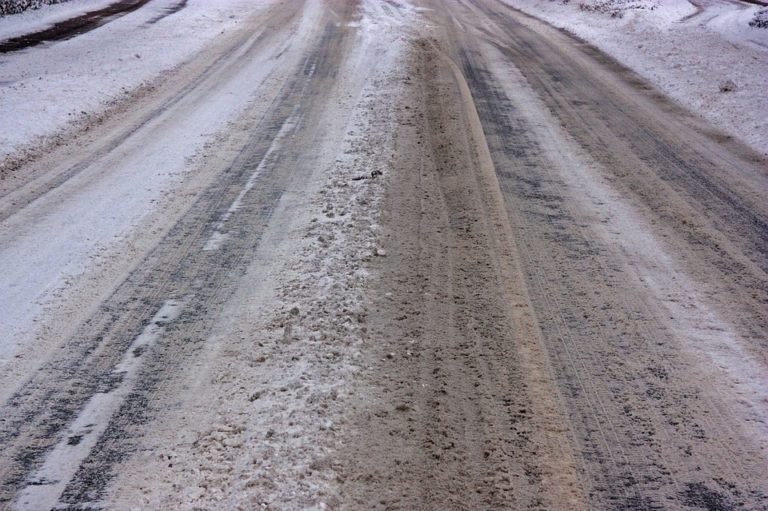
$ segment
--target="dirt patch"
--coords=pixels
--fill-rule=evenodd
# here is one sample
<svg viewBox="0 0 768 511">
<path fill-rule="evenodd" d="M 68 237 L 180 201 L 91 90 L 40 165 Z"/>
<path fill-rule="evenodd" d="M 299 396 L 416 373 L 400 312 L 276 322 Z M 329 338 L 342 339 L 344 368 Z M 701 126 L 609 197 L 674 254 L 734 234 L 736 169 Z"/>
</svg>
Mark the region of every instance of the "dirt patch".
<svg viewBox="0 0 768 511">
<path fill-rule="evenodd" d="M 763 29 L 768 29 L 768 9 L 762 9 L 755 13 L 753 19 L 749 23 L 750 26 Z"/>
</svg>

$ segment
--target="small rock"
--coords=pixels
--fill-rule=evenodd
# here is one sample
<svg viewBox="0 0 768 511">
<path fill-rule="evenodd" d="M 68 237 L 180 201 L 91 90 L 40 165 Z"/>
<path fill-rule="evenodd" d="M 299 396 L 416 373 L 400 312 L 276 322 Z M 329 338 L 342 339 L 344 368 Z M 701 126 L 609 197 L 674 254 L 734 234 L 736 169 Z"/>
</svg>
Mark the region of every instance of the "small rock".
<svg viewBox="0 0 768 511">
<path fill-rule="evenodd" d="M 721 83 L 719 87 L 720 92 L 728 92 L 735 91 L 737 88 L 736 84 L 731 80 L 730 79 Z"/>
</svg>

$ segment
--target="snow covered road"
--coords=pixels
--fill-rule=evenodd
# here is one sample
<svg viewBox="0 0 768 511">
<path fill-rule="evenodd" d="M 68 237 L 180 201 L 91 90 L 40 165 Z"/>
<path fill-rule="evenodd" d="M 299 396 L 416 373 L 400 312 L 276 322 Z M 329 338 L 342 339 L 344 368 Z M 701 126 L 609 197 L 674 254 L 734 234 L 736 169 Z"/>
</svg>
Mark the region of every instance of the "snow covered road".
<svg viewBox="0 0 768 511">
<path fill-rule="evenodd" d="M 3 182 L 3 261 L 10 270 L 3 273 L 3 399 L 8 405 L 3 414 L 3 500 L 21 490 L 18 506 L 30 509 L 50 508 L 68 499 L 79 503 L 95 500 L 109 480 L 110 466 L 123 456 L 98 446 L 129 435 L 112 429 L 137 405 L 142 415 L 147 402 L 136 394 L 147 394 L 157 383 L 171 378 L 157 367 L 179 361 L 185 350 L 195 351 L 216 315 L 209 310 L 227 302 L 249 265 L 267 227 L 288 222 L 292 190 L 310 193 L 312 185 L 306 181 L 328 165 L 319 148 L 344 127 L 347 118 L 333 114 L 329 120 L 322 115 L 328 103 L 344 92 L 339 104 L 357 97 L 364 76 L 355 71 L 339 91 L 334 79 L 343 64 L 338 60 L 356 32 L 330 20 L 351 16 L 355 9 L 341 4 L 336 10 L 295 2 L 265 9 L 251 18 L 247 26 L 194 58 L 157 88 L 69 145 L 41 158 Z M 163 311 L 171 308 L 175 321 L 191 329 L 175 337 L 183 350 L 156 342 L 170 331 Z M 304 146 L 319 149 L 298 162 L 295 150 Z M 135 365 L 144 352 L 153 352 L 152 360 Z M 44 465 L 30 450 L 47 453 Z M 280 259 L 259 265 L 262 274 Z"/>
<path fill-rule="evenodd" d="M 7 54 L 0 59 L 0 114 L 18 121 L 2 134 L 3 163 L 0 200 L 0 509 L 766 509 L 768 444 L 768 251 L 768 176 L 764 155 L 670 99 L 646 80 L 599 50 L 507 5 L 513 0 L 322 0 L 179 2 L 159 0 L 74 38 Z M 77 1 L 24 17 L 28 32 L 84 12 L 88 3 Z M 9 21 L 0 19 L 0 34 L 17 35 Z"/>
</svg>

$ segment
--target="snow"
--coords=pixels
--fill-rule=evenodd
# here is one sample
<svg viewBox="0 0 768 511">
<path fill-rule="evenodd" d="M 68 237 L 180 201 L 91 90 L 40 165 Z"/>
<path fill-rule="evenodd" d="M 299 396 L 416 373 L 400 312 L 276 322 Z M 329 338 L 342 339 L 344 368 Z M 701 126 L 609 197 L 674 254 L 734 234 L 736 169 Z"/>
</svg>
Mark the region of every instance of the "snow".
<svg viewBox="0 0 768 511">
<path fill-rule="evenodd" d="M 99 156 L 65 183 L 36 200 L 33 208 L 24 208 L 0 225 L 0 263 L 5 269 L 0 276 L 0 332 L 0 367 L 5 367 L 24 346 L 27 354 L 34 351 L 28 344 L 40 338 L 47 327 L 42 320 L 51 316 L 46 312 L 68 295 L 73 284 L 115 262 L 116 258 L 127 264 L 134 249 L 132 240 L 138 226 L 156 222 L 158 236 L 164 224 L 154 216 L 170 204 L 195 159 L 199 159 L 203 149 L 239 115 L 250 100 L 252 87 L 265 80 L 271 68 L 259 57 L 239 67 L 227 83 L 204 83 L 178 103 L 164 104 L 162 113 L 122 143 L 119 151 Z M 164 3 L 157 2 L 156 8 L 130 15 L 77 38 L 45 48 L 32 48 L 27 55 L 10 55 L 0 65 L 3 78 L 15 75 L 30 86 L 4 86 L 0 100 L 0 117 L 13 120 L 13 128 L 0 133 L 0 154 L 8 154 L 21 145 L 32 143 L 38 136 L 54 134 L 66 125 L 68 114 L 86 109 L 99 112 L 105 108 L 107 98 L 113 98 L 191 57 L 244 14 L 265 5 L 265 1 L 245 9 L 245 0 L 222 0 L 212 3 L 191 1 L 188 8 L 174 14 L 172 23 L 141 28 L 142 22 L 155 16 Z M 15 190 L 12 179 L 5 180 L 1 206 L 11 204 L 24 193 L 23 187 Z M 86 124 L 96 136 L 121 136 L 98 122 Z M 128 32 L 137 32 L 134 46 L 121 43 Z M 60 166 L 76 165 L 81 159 L 75 154 L 71 162 L 57 161 Z M 167 51 L 157 52 L 155 46 L 159 39 Z M 40 81 L 27 78 L 38 74 L 50 77 Z M 184 72 L 199 73 L 198 64 Z M 146 58 L 136 58 L 133 53 L 146 54 Z M 86 233 L 79 225 L 89 225 Z"/>
<path fill-rule="evenodd" d="M 0 55 L 0 118 L 12 120 L 11 127 L 0 132 L 0 161 L 16 152 L 34 147 L 47 137 L 52 137 L 67 127 L 82 126 L 88 118 L 120 102 L 136 89 L 153 82 L 235 28 L 245 14 L 270 3 L 266 0 L 251 2 L 244 0 L 189 1 L 185 8 L 154 23 L 149 23 L 177 3 L 170 0 L 159 0 L 83 35 L 18 52 Z M 0 20 L 0 32 L 4 37 L 25 30 L 37 30 L 61 18 L 82 13 L 109 2 L 72 1 Z"/>
<path fill-rule="evenodd" d="M 237 21 L 254 10 L 254 1 L 191 2 L 187 8 L 151 26 L 145 23 L 171 2 L 159 1 L 78 38 L 0 57 L 3 80 L 0 115 L 13 120 L 15 129 L 0 134 L 0 149 L 5 156 L 59 133 L 73 116 L 97 143 L 122 133 L 117 121 L 128 116 L 139 128 L 115 148 L 96 154 L 81 171 L 0 223 L 0 264 L 10 269 L 0 275 L 0 394 L 12 391 L 67 334 L 62 321 L 77 325 L 87 314 L 88 303 L 95 303 L 132 270 L 131 264 L 170 228 L 193 196 L 206 188 L 207 167 L 218 168 L 242 146 L 245 136 L 307 50 L 307 37 L 293 36 L 286 52 L 277 36 L 249 51 L 249 58 L 225 57 L 230 65 L 210 79 L 196 80 L 205 61 L 202 47 L 219 46 L 211 54 L 221 54 L 220 31 L 235 29 Z M 326 488 L 332 500 L 336 477 L 325 454 L 341 440 L 338 430 L 345 411 L 341 397 L 353 394 L 350 385 L 366 330 L 362 291 L 371 259 L 387 256 L 376 243 L 378 228 L 374 215 L 386 181 L 387 142 L 369 137 L 392 135 L 370 119 L 389 123 L 402 79 L 404 46 L 388 28 L 403 22 L 397 13 L 388 14 L 373 1 L 365 9 L 378 13 L 362 19 L 355 29 L 359 36 L 340 73 L 346 79 L 330 100 L 343 114 L 331 108 L 318 124 L 327 134 L 317 146 L 312 181 L 286 191 L 273 217 L 275 223 L 265 234 L 251 268 L 205 344 L 211 355 L 192 369 L 189 397 L 194 403 L 167 422 L 168 440 L 148 450 L 128 476 L 141 479 L 149 508 L 193 508 L 201 503 L 215 507 L 232 484 L 231 503 L 251 504 L 257 498 L 278 502 L 317 498 L 317 488 Z M 134 369 L 125 358 L 117 371 L 125 371 L 124 386 L 90 400 L 36 473 L 37 480 L 58 480 L 58 485 L 28 486 L 19 505 L 28 508 L 52 507 L 75 468 L 133 384 Z M 135 343 L 151 345 L 162 332 L 162 314 L 170 321 L 184 303 L 168 302 Z M 205 247 L 211 251 L 220 250 L 241 201 L 236 199 Z M 100 123 L 79 113 L 82 109 L 100 117 L 105 109 L 138 95 L 129 112 Z M 269 152 L 285 151 L 302 119 L 289 117 Z M 0 214 L 19 196 L 12 184 L 19 177 L 9 172 L 0 183 Z M 311 1 L 303 13 L 297 34 L 312 34 L 322 4 Z M 177 100 L 164 81 L 195 84 Z M 74 147 L 69 160 L 55 162 L 56 169 L 83 160 Z M 273 478 L 288 481 L 284 494 L 274 494 Z M 373 168 L 364 161 L 370 147 L 379 147 Z M 69 445 L 68 436 L 82 436 L 77 446 Z M 138 505 L 135 493 L 123 507 Z M 99 275 L 112 276 L 111 282 L 101 283 Z M 120 44 L 130 35 L 135 45 Z M 250 42 L 261 35 L 254 27 Z M 69 315 L 72 306 L 86 309 Z M 372 169 L 385 172 L 370 178 Z M 130 248 L 137 239 L 143 247 Z"/>
<path fill-rule="evenodd" d="M 114 374 L 120 376 L 120 384 L 108 391 L 94 394 L 69 427 L 67 432 L 46 458 L 45 462 L 32 477 L 31 482 L 22 492 L 17 503 L 17 509 L 24 510 L 54 509 L 59 506 L 58 498 L 81 464 L 89 454 L 107 428 L 112 417 L 135 386 L 139 377 L 139 371 L 143 362 L 141 354 L 159 339 L 168 324 L 177 319 L 184 304 L 170 299 L 160 309 L 145 328 L 141 335 L 136 338 L 118 366 L 114 370 Z"/>
<path fill-rule="evenodd" d="M 702 116 L 715 126 L 742 140 L 763 154 L 768 154 L 768 103 L 765 99 L 765 91 L 768 84 L 768 30 L 748 26 L 760 7 L 723 0 L 703 0 L 691 1 L 677 0 L 632 2 L 634 8 L 617 0 L 607 1 L 555 2 L 548 0 L 503 0 L 509 5 L 545 20 L 578 36 L 609 54 L 638 73 L 686 108 Z M 720 86 L 730 81 L 736 86 L 732 91 L 722 91 Z M 603 7 L 596 10 L 580 9 L 579 4 Z"/>
<path fill-rule="evenodd" d="M 67 2 L 44 6 L 37 9 L 30 10 L 17 14 L 0 17 L 0 40 L 8 39 L 43 30 L 52 26 L 56 23 L 93 11 L 103 8 L 114 3 L 114 0 L 71 0 Z"/>
<path fill-rule="evenodd" d="M 326 492 L 327 499 L 314 503 L 318 509 L 333 501 L 337 476 L 326 454 L 343 441 L 344 397 L 356 392 L 352 381 L 366 336 L 364 289 L 371 260 L 387 255 L 378 245 L 378 213 L 389 173 L 386 150 L 392 146 L 387 128 L 402 81 L 404 45 L 387 27 L 406 23 L 383 2 L 368 0 L 358 30 L 362 33 L 353 61 L 371 75 L 360 95 L 337 99 L 348 116 L 341 147 L 319 146 L 317 181 L 298 192 L 287 192 L 275 217 L 291 219 L 268 230 L 254 264 L 208 339 L 209 363 L 189 378 L 191 404 L 159 426 L 157 445 L 143 450 L 123 476 L 144 493 L 140 503 L 130 491 L 114 497 L 119 503 L 157 508 L 236 508 L 289 502 L 309 508 L 306 496 Z M 43 315 L 45 302 L 104 258 L 101 253 L 149 222 L 150 209 L 178 194 L 180 180 L 190 179 L 190 160 L 237 116 L 272 68 L 257 58 L 241 68 L 223 85 L 200 88 L 124 143 L 116 154 L 105 157 L 0 226 L 0 289 L 4 289 L 0 302 L 0 370 L 32 333 L 25 329 Z M 244 14 L 267 1 L 225 0 L 191 0 L 186 8 L 154 24 L 147 23 L 175 2 L 160 0 L 81 37 L 0 57 L 0 116 L 14 123 L 0 134 L 0 160 L 72 126 L 95 126 L 89 119 L 165 75 L 235 28 Z M 623 3 L 620 17 L 548 1 L 506 0 L 586 38 L 637 70 L 675 98 L 764 151 L 768 150 L 768 117 L 762 95 L 766 72 L 765 33 L 745 28 L 756 10 L 712 1 L 700 13 L 690 2 L 632 2 L 656 9 L 630 9 Z M 39 479 L 67 481 L 77 464 L 63 464 L 84 457 L 101 430 L 87 425 L 104 425 L 131 386 L 140 359 L 125 358 L 118 369 L 128 376 L 113 395 L 96 394 L 67 432 L 85 438 L 75 447 L 62 440 L 38 472 Z M 74 1 L 0 21 L 0 34 L 36 29 L 102 3 Z M 717 353 L 706 332 L 698 339 L 736 380 L 735 367 L 748 383 L 757 374 L 749 360 L 728 342 L 728 353 Z M 659 276 L 678 271 L 662 248 L 639 237 L 629 240 L 626 250 L 660 262 Z M 168 301 L 133 346 L 153 344 L 184 304 Z M 206 244 L 206 250 L 219 250 L 226 241 L 226 224 L 261 170 L 261 163 Z M 696 298 L 704 326 L 714 332 L 729 328 Z M 265 157 L 287 145 L 296 125 L 289 118 Z M 29 487 L 29 508 L 51 507 L 50 492 Z M 649 283 L 660 295 L 673 292 L 694 297 L 692 285 Z M 637 225 L 634 212 L 627 208 L 608 227 Z M 721 93 L 719 85 L 730 78 L 736 86 L 733 92 Z M 744 390 L 747 400 L 765 389 L 757 384 Z M 361 69 L 350 65 L 344 76 L 362 76 Z M 574 182 L 592 182 L 592 175 L 574 175 Z M 375 59 L 375 68 L 361 64 Z"/>
<path fill-rule="evenodd" d="M 152 426 L 152 434 L 138 454 L 125 465 L 105 508 L 125 508 L 138 505 L 147 509 L 246 509 L 277 506 L 282 509 L 320 509 L 337 507 L 339 474 L 330 454 L 345 441 L 344 429 L 350 398 L 358 391 L 354 377 L 361 369 L 361 352 L 368 338 L 368 314 L 364 294 L 371 263 L 387 254 L 379 247 L 381 202 L 391 173 L 392 128 L 407 68 L 404 64 L 407 46 L 387 28 L 402 22 L 402 17 L 386 15 L 375 0 L 366 3 L 353 51 L 338 74 L 346 78 L 328 104 L 336 106 L 312 121 L 325 133 L 312 149 L 316 154 L 311 179 L 302 178 L 301 190 L 285 192 L 236 292 L 214 324 L 199 366 L 189 374 L 185 402 Z M 289 119 L 280 130 L 274 148 L 279 151 L 291 146 L 301 119 Z"/>
</svg>

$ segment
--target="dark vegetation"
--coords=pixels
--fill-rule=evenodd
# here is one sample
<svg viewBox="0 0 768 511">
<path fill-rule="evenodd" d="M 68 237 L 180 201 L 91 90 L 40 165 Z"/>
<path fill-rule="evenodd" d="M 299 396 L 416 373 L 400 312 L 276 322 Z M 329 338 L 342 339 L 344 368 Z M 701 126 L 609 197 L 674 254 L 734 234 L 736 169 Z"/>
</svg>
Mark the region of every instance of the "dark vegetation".
<svg viewBox="0 0 768 511">
<path fill-rule="evenodd" d="M 69 0 L 0 0 L 0 16 L 2 16 L 21 13 L 27 10 L 40 8 L 45 5 L 49 5 L 67 2 Z"/>
</svg>

